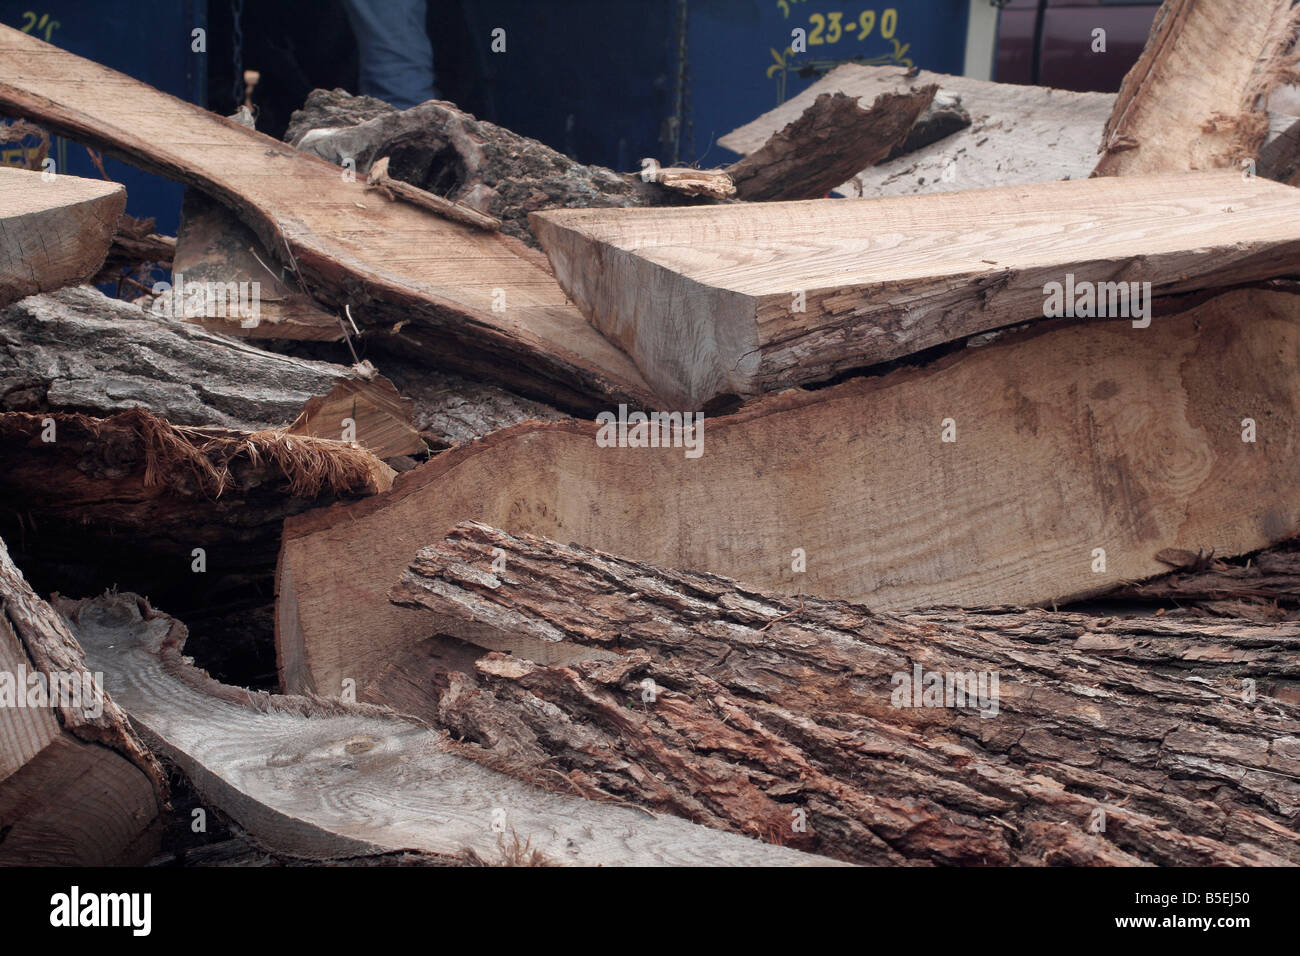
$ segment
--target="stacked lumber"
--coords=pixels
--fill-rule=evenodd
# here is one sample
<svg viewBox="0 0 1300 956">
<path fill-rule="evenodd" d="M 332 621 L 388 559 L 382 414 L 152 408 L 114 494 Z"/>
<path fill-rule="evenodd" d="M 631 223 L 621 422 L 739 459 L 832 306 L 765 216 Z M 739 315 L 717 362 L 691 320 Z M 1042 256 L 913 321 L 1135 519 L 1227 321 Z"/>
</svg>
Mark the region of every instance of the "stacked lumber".
<svg viewBox="0 0 1300 956">
<path fill-rule="evenodd" d="M 176 239 L 123 215 L 121 186 L 3 171 L 5 256 L 0 305 L 0 863 L 387 863 L 541 865 L 1300 865 L 1300 198 L 1291 100 L 1297 16 L 1284 0 L 1249 0 L 1242 18 L 1211 5 L 1168 0 L 1118 97 L 1011 86 L 900 68 L 848 64 L 722 141 L 743 157 L 725 168 L 589 166 L 438 100 L 405 111 L 340 91 L 312 93 L 281 143 L 257 132 L 251 110 L 227 120 L 11 29 L 0 27 L 0 110 L 187 184 Z M 14 705 L 12 674 L 89 677 L 89 701 Z M 182 825 L 200 807 L 221 824 L 211 836 Z M 170 283 L 140 282 L 149 264 L 171 268 Z M 186 805 L 168 806 L 169 774 Z"/>
</svg>

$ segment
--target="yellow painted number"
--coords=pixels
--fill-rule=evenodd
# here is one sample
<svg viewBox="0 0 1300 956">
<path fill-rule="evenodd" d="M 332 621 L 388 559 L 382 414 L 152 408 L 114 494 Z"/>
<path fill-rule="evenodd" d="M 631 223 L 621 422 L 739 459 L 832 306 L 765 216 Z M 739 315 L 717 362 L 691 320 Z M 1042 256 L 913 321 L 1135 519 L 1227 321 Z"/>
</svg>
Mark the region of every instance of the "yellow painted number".
<svg viewBox="0 0 1300 956">
<path fill-rule="evenodd" d="M 864 40 L 869 36 L 875 26 L 876 18 L 876 14 L 874 10 L 864 10 L 860 16 L 859 21 L 859 39 Z"/>
<path fill-rule="evenodd" d="M 893 38 L 897 26 L 898 14 L 896 9 L 892 8 L 888 8 L 884 10 L 881 19 L 881 37 L 888 39 Z"/>
</svg>

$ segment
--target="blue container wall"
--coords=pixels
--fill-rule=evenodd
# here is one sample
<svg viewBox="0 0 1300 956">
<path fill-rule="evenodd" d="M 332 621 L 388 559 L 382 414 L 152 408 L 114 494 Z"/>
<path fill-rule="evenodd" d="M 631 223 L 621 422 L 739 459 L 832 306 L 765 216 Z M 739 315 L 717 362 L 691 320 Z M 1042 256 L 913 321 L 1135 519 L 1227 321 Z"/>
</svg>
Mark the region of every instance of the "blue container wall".
<svg viewBox="0 0 1300 956">
<path fill-rule="evenodd" d="M 682 160 L 708 166 L 732 161 L 736 154 L 716 145 L 716 139 L 798 94 L 842 62 L 912 65 L 936 72 L 961 74 L 964 62 L 968 0 L 699 0 L 688 4 L 687 106 L 681 148 Z M 792 30 L 803 29 L 807 52 L 792 53 Z"/>
<path fill-rule="evenodd" d="M 477 59 L 497 123 L 546 142 L 579 160 L 629 171 L 638 169 L 641 157 L 706 166 L 732 161 L 736 155 L 714 144 L 716 139 L 798 93 L 841 62 L 895 63 L 943 72 L 962 73 L 968 0 L 548 0 L 463 0 L 472 46 L 483 51 Z M 794 28 L 806 30 L 807 53 L 789 52 Z M 506 52 L 490 53 L 491 32 L 505 29 Z"/>
<path fill-rule="evenodd" d="M 96 61 L 191 102 L 206 105 L 206 54 L 192 51 L 192 30 L 207 28 L 207 0 L 21 0 L 0 0 L 0 21 L 78 55 Z M 183 187 L 105 156 L 104 165 L 109 177 L 126 185 L 128 195 L 127 212 L 139 218 L 155 217 L 160 232 L 176 235 Z M 91 178 L 100 178 L 84 146 L 58 138 L 50 150 L 59 172 Z M 11 152 L 0 156 L 0 163 L 20 166 L 22 159 Z M 125 126 L 131 117 L 123 116 Z"/>
</svg>

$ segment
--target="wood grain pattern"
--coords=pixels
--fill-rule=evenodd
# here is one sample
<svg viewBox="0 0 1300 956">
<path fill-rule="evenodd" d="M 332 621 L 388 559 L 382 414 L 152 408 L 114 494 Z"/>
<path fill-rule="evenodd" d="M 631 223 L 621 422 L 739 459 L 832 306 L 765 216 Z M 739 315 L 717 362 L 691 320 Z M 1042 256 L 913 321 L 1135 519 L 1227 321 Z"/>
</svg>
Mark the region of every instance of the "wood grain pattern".
<svg viewBox="0 0 1300 956">
<path fill-rule="evenodd" d="M 886 93 L 905 93 L 930 85 L 939 86 L 939 99 L 957 99 L 970 118 L 969 126 L 918 149 L 876 165 L 862 164 L 858 173 L 847 180 L 835 191 L 846 196 L 878 196 L 941 192 L 1086 178 L 1096 163 L 1098 141 L 1116 98 L 1110 93 L 1081 93 L 1026 85 L 997 83 L 921 70 L 913 77 L 905 67 L 842 64 L 792 99 L 719 139 L 720 145 L 743 154 L 753 153 L 773 134 L 797 118 L 820 94 L 837 92 L 869 102 Z"/>
<path fill-rule="evenodd" d="M 561 210 L 535 214 L 532 221 L 560 282 L 591 321 L 630 355 L 668 407 L 697 409 L 720 396 L 742 396 L 812 382 L 997 327 L 1044 317 L 1046 283 L 1142 281 L 1155 296 L 1277 276 L 1300 265 L 1300 190 L 1225 172 L 1040 184 L 941 195 L 827 202 L 776 203 L 704 209 Z"/>
<path fill-rule="evenodd" d="M 60 175 L 47 182 L 42 173 L 0 166 L 0 307 L 24 297 L 88 280 L 98 272 L 108 252 L 119 218 L 125 209 L 126 191 L 120 184 Z"/>
<path fill-rule="evenodd" d="M 1172 546 L 1227 555 L 1255 550 L 1300 531 L 1300 435 L 1293 426 L 1300 414 L 1300 299 L 1281 293 L 1234 292 L 1140 330 L 1123 323 L 1050 324 L 927 366 L 844 383 L 818 392 L 773 397 L 735 415 L 705 420 L 702 457 L 687 460 L 680 448 L 597 447 L 595 423 L 516 426 L 399 476 L 390 493 L 287 519 L 278 571 L 277 638 L 284 687 L 336 695 L 342 678 L 372 673 L 383 656 L 435 633 L 436 624 L 408 610 L 385 607 L 384 596 L 418 549 L 463 520 L 570 541 L 662 566 L 712 571 L 785 593 L 817 593 L 889 610 L 923 605 L 1049 604 L 1166 572 L 1156 553 Z M 1245 416 L 1260 423 L 1257 444 L 1240 440 Z M 806 551 L 807 573 L 791 572 L 794 548 Z M 942 421 L 953 417 L 957 441 L 941 442 Z M 1095 548 L 1106 549 L 1105 571 L 1092 571 Z"/>
<path fill-rule="evenodd" d="M 130 727 L 123 711 L 96 689 L 91 695 L 33 707 L 18 707 L 12 698 L 0 706 L 0 866 L 97 865 L 144 862 L 156 846 L 158 834 L 153 825 L 167 792 L 161 768 Z M 30 703 L 28 674 L 44 674 L 47 689 L 53 675 L 75 679 L 83 690 L 87 685 L 83 675 L 94 675 L 63 619 L 30 588 L 0 540 L 0 671 Z"/>
<path fill-rule="evenodd" d="M 1106 176 L 1236 167 L 1241 161 L 1255 158 L 1268 133 L 1267 95 L 1297 66 L 1294 44 L 1300 24 L 1300 13 L 1289 0 L 1235 0 L 1231 4 L 1198 0 L 1165 0 L 1156 15 L 1144 51 L 1125 77 L 1102 138 L 1102 154 L 1093 175 Z"/>
<path fill-rule="evenodd" d="M 591 865 L 803 865 L 833 862 L 667 817 L 548 793 L 483 767 L 457 753 L 448 736 L 383 709 L 296 697 L 272 697 L 216 683 L 181 659 L 185 630 L 177 621 L 153 611 L 136 595 L 118 594 L 80 602 L 62 601 L 58 605 L 85 648 L 91 666 L 104 672 L 106 687 L 123 705 L 151 745 L 178 763 L 207 802 L 220 808 L 268 849 L 296 857 L 325 859 L 409 849 L 454 856 L 470 849 L 486 860 L 498 860 L 516 839 L 553 863 Z M 504 833 L 493 831 L 499 809 Z"/>
<path fill-rule="evenodd" d="M 580 318 L 535 253 L 510 238 L 484 232 L 368 190 L 362 176 L 348 183 L 338 167 L 9 27 L 0 27 L 0 106 L 6 113 L 33 118 L 48 129 L 204 190 L 234 210 L 278 258 L 287 260 L 286 245 L 314 297 L 338 312 L 348 303 L 359 325 L 386 328 L 402 322 L 412 350 L 434 355 L 443 363 L 527 390 L 530 395 L 564 406 L 590 406 L 616 400 L 644 402 L 649 394 L 631 362 Z"/>
</svg>

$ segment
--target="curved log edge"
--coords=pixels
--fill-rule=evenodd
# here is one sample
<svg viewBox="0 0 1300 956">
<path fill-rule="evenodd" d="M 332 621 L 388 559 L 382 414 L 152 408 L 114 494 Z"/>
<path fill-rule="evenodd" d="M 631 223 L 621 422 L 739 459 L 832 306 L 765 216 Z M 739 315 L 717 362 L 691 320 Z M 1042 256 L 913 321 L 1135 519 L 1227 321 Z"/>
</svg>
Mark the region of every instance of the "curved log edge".
<svg viewBox="0 0 1300 956">
<path fill-rule="evenodd" d="M 1150 658 L 1178 659 L 1191 669 L 1181 677 L 1128 661 L 1067 618 L 1055 627 L 1003 629 L 992 613 L 894 616 L 835 600 L 779 597 L 716 575 L 662 569 L 587 549 L 466 522 L 439 545 L 422 549 L 392 592 L 394 602 L 431 611 L 429 630 L 475 641 L 483 631 L 569 648 L 569 662 L 549 665 L 493 651 L 448 664 L 426 648 L 394 661 L 369 690 L 380 700 L 418 708 L 524 778 L 630 801 L 733 831 L 786 836 L 787 844 L 866 864 L 1274 865 L 1300 862 L 1300 706 L 1244 691 L 1240 675 L 1271 655 L 1294 655 L 1300 629 L 1236 624 L 1244 648 L 1233 668 L 1209 651 L 1207 669 L 1174 646 L 1143 649 Z M 805 827 L 789 836 L 792 815 L 803 811 Z M 1201 636 L 1210 646 L 1221 633 L 1212 627 Z M 584 658 L 587 648 L 616 654 Z"/>
<path fill-rule="evenodd" d="M 182 657 L 186 628 L 134 595 L 123 593 L 79 601 L 59 599 L 55 603 L 86 650 L 88 665 L 104 672 L 106 685 L 151 746 L 181 767 L 198 791 L 270 850 L 294 857 L 330 859 L 406 850 L 495 860 L 514 843 L 553 862 L 592 865 L 808 865 L 834 862 L 667 817 L 548 793 L 463 758 L 447 735 L 387 709 L 298 696 L 274 696 L 218 684 Z"/>
</svg>

